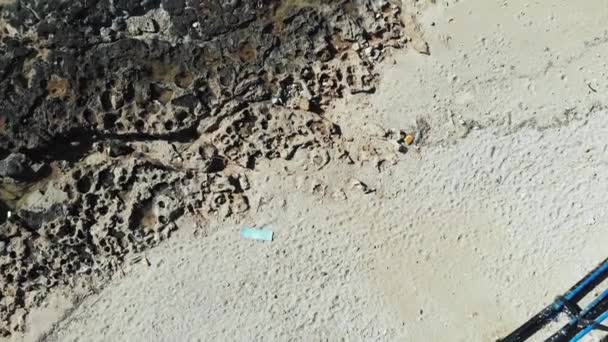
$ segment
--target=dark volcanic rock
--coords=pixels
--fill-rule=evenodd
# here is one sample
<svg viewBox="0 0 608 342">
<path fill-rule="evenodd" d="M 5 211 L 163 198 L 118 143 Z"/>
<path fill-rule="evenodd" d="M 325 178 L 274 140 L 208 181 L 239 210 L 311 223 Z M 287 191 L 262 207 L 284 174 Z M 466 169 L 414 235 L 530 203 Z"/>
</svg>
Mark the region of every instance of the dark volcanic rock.
<svg viewBox="0 0 608 342">
<path fill-rule="evenodd" d="M 1 12 L 14 34 L 5 35 L 1 41 L 2 54 L 0 90 L 2 94 L 0 142 L 11 150 L 48 148 L 60 140 L 83 140 L 110 135 L 125 135 L 137 132 L 158 136 L 194 128 L 201 117 L 212 114 L 212 109 L 231 99 L 248 103 L 269 100 L 272 94 L 282 98 L 299 96 L 304 87 L 313 103 L 322 104 L 327 95 L 340 96 L 345 88 L 352 92 L 369 91 L 373 88 L 373 76 L 370 72 L 371 63 L 347 48 L 353 43 L 368 44 L 377 40 L 382 48 L 388 43 L 399 44 L 401 28 L 397 10 L 378 0 L 356 0 L 327 5 L 282 9 L 281 4 L 270 1 L 146 1 L 142 2 L 101 0 L 81 3 L 59 1 L 55 4 L 25 0 L 17 2 L 16 9 Z M 330 65 L 322 66 L 336 57 L 346 61 L 344 70 L 333 70 Z M 128 29 L 126 20 L 140 25 L 135 36 Z M 38 39 L 24 38 L 29 31 Z M 187 115 L 176 118 L 184 107 Z M 286 13 L 283 18 L 274 13 L 280 10 Z"/>
<path fill-rule="evenodd" d="M 8 212 L 10 209 L 1 199 L 0 201 L 0 224 L 2 224 L 7 221 L 8 216 Z M 0 253 L 2 253 L 4 249 L 0 249 Z"/>
<path fill-rule="evenodd" d="M 118 140 L 111 140 L 108 144 L 108 152 L 109 156 L 114 157 L 124 156 L 129 154 L 133 152 L 133 150 L 129 145 L 122 141 Z"/>
<path fill-rule="evenodd" d="M 0 177 L 6 177 L 21 181 L 32 181 L 43 175 L 47 170 L 46 164 L 40 163 L 34 163 L 26 156 L 20 153 L 12 153 L 4 159 L 0 161 Z"/>
<path fill-rule="evenodd" d="M 18 310 L 35 304 L 28 295 L 43 296 L 57 284 L 71 284 L 78 279 L 102 279 L 118 269 L 128 255 L 156 245 L 176 229 L 175 220 L 189 214 L 199 217 L 236 215 L 248 209 L 246 170 L 255 168 L 258 159 L 291 159 L 299 149 L 329 149 L 339 137 L 340 129 L 321 117 L 332 98 L 375 90 L 374 62 L 381 61 L 387 47 L 399 47 L 408 40 L 403 36 L 400 8 L 387 0 L 295 1 L 257 0 L 244 1 L 190 0 L 105 0 L 79 1 L 16 0 L 0 9 L 0 176 L 30 183 L 48 174 L 52 163 L 53 174 L 10 201 L 18 204 L 12 217 L 6 221 L 7 206 L 0 201 L 0 335 L 24 328 L 10 325 L 8 320 Z M 14 193 L 0 184 L 0 195 Z"/>
<path fill-rule="evenodd" d="M 10 155 L 5 159 L 0 161 L 0 177 L 7 177 L 15 179 L 28 179 L 31 173 L 30 162 L 23 154 L 14 153 Z"/>
</svg>

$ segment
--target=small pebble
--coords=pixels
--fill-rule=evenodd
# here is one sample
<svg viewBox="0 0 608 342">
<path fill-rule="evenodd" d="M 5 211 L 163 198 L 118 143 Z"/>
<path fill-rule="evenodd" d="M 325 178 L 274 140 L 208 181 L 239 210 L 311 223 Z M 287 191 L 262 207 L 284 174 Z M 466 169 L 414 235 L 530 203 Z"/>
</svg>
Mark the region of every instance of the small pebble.
<svg viewBox="0 0 608 342">
<path fill-rule="evenodd" d="M 408 134 L 409 135 L 406 135 L 404 139 L 404 143 L 407 145 L 411 145 L 414 141 L 414 137 L 412 135 Z"/>
</svg>

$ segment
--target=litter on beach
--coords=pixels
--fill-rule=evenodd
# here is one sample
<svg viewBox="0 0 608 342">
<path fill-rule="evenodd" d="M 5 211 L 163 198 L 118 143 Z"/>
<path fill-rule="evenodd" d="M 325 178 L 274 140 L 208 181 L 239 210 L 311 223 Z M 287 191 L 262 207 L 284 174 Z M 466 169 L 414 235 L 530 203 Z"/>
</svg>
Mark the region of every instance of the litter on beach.
<svg viewBox="0 0 608 342">
<path fill-rule="evenodd" d="M 248 239 L 266 241 L 272 241 L 273 239 L 273 231 L 265 229 L 259 229 L 246 227 L 241 229 L 240 233 L 243 238 Z"/>
</svg>

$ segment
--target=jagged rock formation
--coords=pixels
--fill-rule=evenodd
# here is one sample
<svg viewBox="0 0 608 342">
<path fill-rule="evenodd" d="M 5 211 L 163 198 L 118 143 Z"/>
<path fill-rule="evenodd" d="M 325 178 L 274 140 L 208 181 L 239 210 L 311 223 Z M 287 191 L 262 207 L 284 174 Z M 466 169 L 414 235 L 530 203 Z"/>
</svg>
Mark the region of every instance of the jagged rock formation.
<svg viewBox="0 0 608 342">
<path fill-rule="evenodd" d="M 56 285 L 69 283 L 77 277 L 104 277 L 116 270 L 127 254 L 141 251 L 166 238 L 175 227 L 174 219 L 193 212 L 213 213 L 224 216 L 248 210 L 246 169 L 253 169 L 259 159 L 291 158 L 298 149 L 328 149 L 340 135 L 340 129 L 321 117 L 332 98 L 374 90 L 374 63 L 381 60 L 387 47 L 399 47 L 406 43 L 398 5 L 382 0 L 305 1 L 111 0 L 70 1 L 23 0 L 0 3 L 0 244 L 0 336 L 22 328 L 22 314 Z M 164 153 L 149 150 L 156 145 L 165 147 Z"/>
</svg>

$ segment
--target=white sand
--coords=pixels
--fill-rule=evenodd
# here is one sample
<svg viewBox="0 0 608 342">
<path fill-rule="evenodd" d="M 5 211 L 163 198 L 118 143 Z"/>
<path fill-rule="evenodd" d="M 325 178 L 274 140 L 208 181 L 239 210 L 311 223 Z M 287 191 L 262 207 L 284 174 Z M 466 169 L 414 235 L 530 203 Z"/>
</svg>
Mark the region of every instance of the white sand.
<svg viewBox="0 0 608 342">
<path fill-rule="evenodd" d="M 415 10 L 432 53 L 428 57 L 410 51 L 396 53 L 396 64 L 387 63 L 377 94 L 358 97 L 338 106 L 328 117 L 342 125 L 355 165 L 335 160 L 318 172 L 308 162 L 265 165 L 251 175 L 252 188 L 261 190 L 247 219 L 237 222 L 219 223 L 205 229 L 209 236 L 193 238 L 190 225 L 183 223 L 180 234 L 147 254 L 151 267 L 139 262 L 97 295 L 90 296 L 55 328 L 48 341 L 283 341 L 287 340 L 490 341 L 506 334 L 573 284 L 607 255 L 608 115 L 602 108 L 608 94 L 606 72 L 608 7 L 604 1 L 521 1 L 470 0 L 408 5 L 410 13 Z M 406 155 L 397 154 L 389 142 L 382 139 L 382 128 L 413 128 L 416 117 L 426 117 L 432 128 L 428 145 Z M 257 243 L 239 238 L 239 227 L 254 224 L 263 225 L 277 232 L 273 243 Z M 368 195 L 350 185 L 354 177 L 377 189 Z M 399 160 L 378 172 L 374 159 Z M 460 121 L 481 128 L 467 133 Z"/>
</svg>

